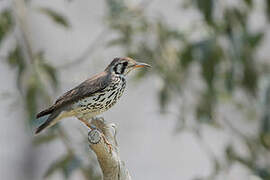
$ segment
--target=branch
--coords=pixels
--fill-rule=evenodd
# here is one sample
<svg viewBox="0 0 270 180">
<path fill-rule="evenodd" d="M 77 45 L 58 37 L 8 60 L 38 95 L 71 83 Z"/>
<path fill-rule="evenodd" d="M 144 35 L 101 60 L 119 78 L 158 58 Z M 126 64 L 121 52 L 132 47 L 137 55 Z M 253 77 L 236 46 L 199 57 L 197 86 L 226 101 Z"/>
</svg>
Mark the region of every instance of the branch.
<svg viewBox="0 0 270 180">
<path fill-rule="evenodd" d="M 22 43 L 22 47 L 23 47 L 26 53 L 26 58 L 28 58 L 30 63 L 33 64 L 35 59 L 35 56 L 32 48 L 31 41 L 29 37 L 29 31 L 27 21 L 27 17 L 26 19 L 27 13 L 27 8 L 24 0 L 15 0 L 14 2 L 15 8 L 14 15 L 17 20 L 18 27 L 20 31 L 22 37 L 21 39 Z"/>
<path fill-rule="evenodd" d="M 91 121 L 91 124 L 95 126 L 96 128 L 90 130 L 88 134 L 88 138 L 91 149 L 95 152 L 96 155 L 101 168 L 103 173 L 103 180 L 131 180 L 130 174 L 129 173 L 125 166 L 124 162 L 120 160 L 119 152 L 119 148 L 115 137 L 116 133 L 116 128 L 115 124 L 111 123 L 106 123 L 103 118 L 96 118 Z M 111 150 L 108 144 L 108 141 L 112 147 L 111 146 Z"/>
</svg>

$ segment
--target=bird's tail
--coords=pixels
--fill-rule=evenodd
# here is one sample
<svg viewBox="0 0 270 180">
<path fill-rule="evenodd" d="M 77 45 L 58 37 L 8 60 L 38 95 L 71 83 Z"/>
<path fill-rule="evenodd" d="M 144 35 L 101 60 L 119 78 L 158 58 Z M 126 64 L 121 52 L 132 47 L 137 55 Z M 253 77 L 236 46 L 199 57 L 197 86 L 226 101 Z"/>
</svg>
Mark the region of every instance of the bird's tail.
<svg viewBox="0 0 270 180">
<path fill-rule="evenodd" d="M 39 118 L 46 115 L 50 114 L 56 109 L 54 108 L 56 107 L 52 106 L 48 108 L 43 111 L 39 112 L 36 116 L 36 118 Z"/>
<path fill-rule="evenodd" d="M 45 129 L 52 126 L 57 123 L 60 119 L 59 117 L 58 119 L 58 117 L 61 112 L 62 111 L 59 110 L 52 112 L 48 118 L 44 123 L 39 126 L 35 132 L 35 134 L 37 134 L 44 130 Z"/>
</svg>

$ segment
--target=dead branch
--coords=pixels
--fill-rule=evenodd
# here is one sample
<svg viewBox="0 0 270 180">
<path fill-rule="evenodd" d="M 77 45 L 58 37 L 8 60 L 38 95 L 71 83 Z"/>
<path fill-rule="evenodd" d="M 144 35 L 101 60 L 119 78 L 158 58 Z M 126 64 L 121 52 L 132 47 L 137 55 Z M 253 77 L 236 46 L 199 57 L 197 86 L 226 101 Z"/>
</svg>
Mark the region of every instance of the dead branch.
<svg viewBox="0 0 270 180">
<path fill-rule="evenodd" d="M 88 138 L 91 149 L 95 152 L 96 155 L 101 168 L 103 173 L 103 180 L 131 180 L 131 178 L 129 173 L 125 166 L 124 162 L 120 160 L 119 152 L 119 148 L 116 139 L 116 125 L 112 123 L 106 123 L 103 118 L 96 118 L 91 121 L 91 124 L 95 126 L 96 128 L 90 130 L 88 134 Z"/>
</svg>

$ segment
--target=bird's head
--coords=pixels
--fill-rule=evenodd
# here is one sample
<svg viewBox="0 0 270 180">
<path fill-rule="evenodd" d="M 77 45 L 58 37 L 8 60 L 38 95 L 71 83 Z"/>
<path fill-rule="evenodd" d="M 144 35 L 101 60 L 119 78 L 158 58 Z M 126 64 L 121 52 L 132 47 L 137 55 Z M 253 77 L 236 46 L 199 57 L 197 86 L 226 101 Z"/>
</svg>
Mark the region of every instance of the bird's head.
<svg viewBox="0 0 270 180">
<path fill-rule="evenodd" d="M 125 58 L 114 58 L 113 60 L 108 66 L 105 70 L 106 71 L 120 75 L 126 75 L 132 70 L 139 67 L 151 67 L 151 66 L 145 63 L 136 62 L 136 61 L 131 58 L 127 57 L 123 57 Z"/>
</svg>

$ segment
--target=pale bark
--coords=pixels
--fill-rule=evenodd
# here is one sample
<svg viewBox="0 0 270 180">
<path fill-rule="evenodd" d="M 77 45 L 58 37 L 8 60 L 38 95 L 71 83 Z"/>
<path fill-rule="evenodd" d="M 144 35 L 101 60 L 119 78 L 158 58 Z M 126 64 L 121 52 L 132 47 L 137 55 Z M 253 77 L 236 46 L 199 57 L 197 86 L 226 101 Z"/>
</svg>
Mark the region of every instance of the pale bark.
<svg viewBox="0 0 270 180">
<path fill-rule="evenodd" d="M 116 128 L 115 124 L 111 123 L 106 123 L 103 118 L 96 118 L 91 121 L 92 126 L 93 125 L 97 127 L 95 128 L 90 130 L 88 134 L 88 138 L 90 146 L 95 153 L 96 155 L 102 171 L 103 173 L 103 180 L 131 180 L 130 174 L 129 173 L 125 166 L 124 162 L 120 160 L 119 152 L 119 148 L 116 139 Z M 112 148 L 110 149 L 109 145 L 106 142 L 106 140 L 110 143 Z"/>
</svg>

